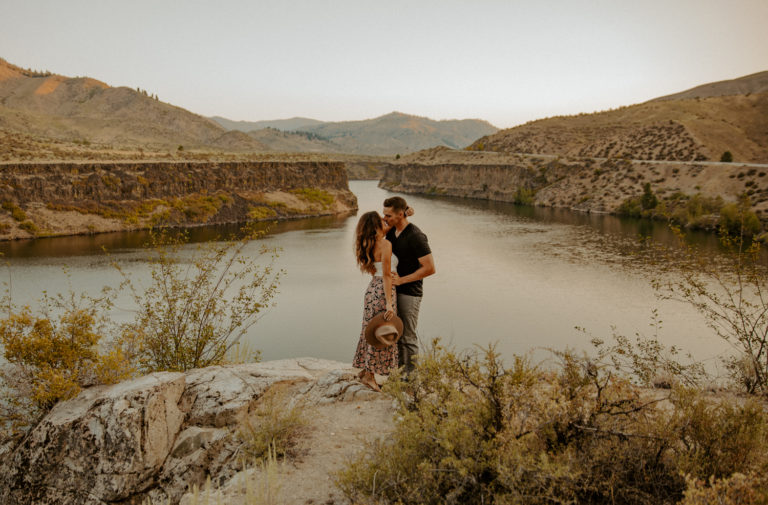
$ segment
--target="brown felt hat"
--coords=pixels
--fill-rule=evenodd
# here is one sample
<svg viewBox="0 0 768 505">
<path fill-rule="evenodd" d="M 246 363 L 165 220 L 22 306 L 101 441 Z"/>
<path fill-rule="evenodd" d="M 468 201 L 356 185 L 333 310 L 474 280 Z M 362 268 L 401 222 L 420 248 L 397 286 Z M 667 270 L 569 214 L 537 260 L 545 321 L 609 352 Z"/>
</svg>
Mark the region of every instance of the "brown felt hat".
<svg viewBox="0 0 768 505">
<path fill-rule="evenodd" d="M 365 338 L 368 344 L 377 349 L 382 349 L 395 344 L 399 339 L 403 331 L 403 322 L 396 314 L 388 321 L 384 319 L 385 312 L 382 312 L 372 318 L 366 327 L 365 332 Z"/>
</svg>

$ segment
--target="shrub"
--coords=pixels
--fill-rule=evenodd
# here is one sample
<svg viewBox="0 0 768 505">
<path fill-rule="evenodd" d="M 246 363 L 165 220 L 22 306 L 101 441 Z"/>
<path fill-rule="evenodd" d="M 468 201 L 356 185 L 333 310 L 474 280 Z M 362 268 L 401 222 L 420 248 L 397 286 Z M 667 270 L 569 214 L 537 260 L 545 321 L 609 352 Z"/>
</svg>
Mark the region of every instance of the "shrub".
<svg viewBox="0 0 768 505">
<path fill-rule="evenodd" d="M 35 223 L 30 220 L 25 220 L 19 224 L 19 227 L 32 235 L 36 235 L 40 231 L 38 227 Z"/>
<path fill-rule="evenodd" d="M 243 419 L 238 427 L 237 436 L 243 443 L 241 450 L 249 460 L 263 459 L 272 451 L 275 456 L 284 456 L 290 453 L 295 446 L 299 438 L 306 430 L 308 422 L 305 406 L 300 403 L 290 403 L 288 398 L 278 386 L 273 386 L 260 399 L 252 415 Z"/>
<path fill-rule="evenodd" d="M 69 297 L 44 295 L 39 313 L 33 313 L 30 307 L 15 308 L 6 296 L 8 315 L 0 321 L 0 341 L 7 364 L 0 370 L 0 385 L 4 392 L 0 405 L 0 425 L 4 425 L 6 434 L 16 437 L 33 425 L 59 401 L 75 396 L 83 386 L 118 382 L 132 375 L 133 369 L 121 347 L 107 345 L 103 350 L 99 348 L 100 340 L 106 332 L 107 321 L 102 316 L 112 303 L 108 298 L 77 297 L 71 292 Z"/>
<path fill-rule="evenodd" d="M 291 192 L 309 203 L 314 203 L 319 204 L 324 208 L 330 207 L 336 199 L 333 196 L 325 190 L 313 188 L 303 188 L 291 190 Z"/>
<path fill-rule="evenodd" d="M 524 187 L 521 186 L 517 189 L 513 200 L 515 204 L 531 206 L 534 205 L 535 199 L 535 190 Z"/>
<path fill-rule="evenodd" d="M 735 473 L 729 477 L 720 479 L 711 478 L 707 481 L 701 479 L 687 478 L 688 487 L 685 492 L 685 496 L 679 505 L 768 505 L 768 475 L 764 472 L 751 472 L 746 475 L 742 473 Z"/>
<path fill-rule="evenodd" d="M 653 310 L 650 325 L 654 331 L 650 337 L 636 332 L 634 342 L 628 337 L 617 333 L 614 327 L 610 343 L 600 338 L 591 338 L 591 342 L 595 349 L 597 362 L 627 377 L 643 387 L 660 387 L 668 389 L 676 385 L 683 385 L 687 387 L 699 387 L 708 376 L 701 363 L 694 360 L 690 353 L 685 354 L 686 363 L 680 361 L 681 350 L 675 346 L 666 347 L 660 340 L 660 333 L 662 326 L 657 310 Z M 579 331 L 586 333 L 584 329 L 577 327 Z"/>
<path fill-rule="evenodd" d="M 749 237 L 753 236 L 759 232 L 761 228 L 761 224 L 759 219 L 755 213 L 750 210 L 749 199 L 745 198 L 737 203 L 730 203 L 723 206 L 720 210 L 720 225 L 721 231 L 732 236 L 738 236 Z"/>
<path fill-rule="evenodd" d="M 733 380 L 750 393 L 768 393 L 768 300 L 765 296 L 765 288 L 768 284 L 768 269 L 761 259 L 761 247 L 759 241 L 751 241 L 743 235 L 732 236 L 725 227 L 720 237 L 723 252 L 717 256 L 704 254 L 694 245 L 688 244 L 679 229 L 673 228 L 678 237 L 678 246 L 670 249 L 653 248 L 646 250 L 646 256 L 660 271 L 659 276 L 651 282 L 659 298 L 682 301 L 695 308 L 719 337 L 728 342 L 736 352 L 722 359 Z"/>
<path fill-rule="evenodd" d="M 405 384 L 396 378 L 384 388 L 398 400 L 397 422 L 391 439 L 374 441 L 336 477 L 339 487 L 355 503 L 498 504 L 602 503 L 643 504 L 669 503 L 681 500 L 686 484 L 680 471 L 685 470 L 696 478 L 755 470 L 765 466 L 766 415 L 759 406 L 711 403 L 692 390 L 674 388 L 667 397 L 650 397 L 596 361 L 567 352 L 554 353 L 560 360 L 552 371 L 531 365 L 527 358 L 516 356 L 510 369 L 505 367 L 492 347 L 481 354 L 460 355 L 438 346 L 421 355 L 416 370 Z"/>
<path fill-rule="evenodd" d="M 273 209 L 269 207 L 263 206 L 259 206 L 257 207 L 253 207 L 249 210 L 248 215 L 249 219 L 257 221 L 272 218 L 276 216 L 277 212 Z"/>
<path fill-rule="evenodd" d="M 13 219 L 19 222 L 24 222 L 27 218 L 27 216 L 23 209 L 20 208 L 16 203 L 8 200 L 2 202 L 2 208 L 10 212 Z"/>
<path fill-rule="evenodd" d="M 642 216 L 642 205 L 640 197 L 631 197 L 624 200 L 617 209 L 616 213 L 621 216 L 638 218 Z"/>
<path fill-rule="evenodd" d="M 733 156 L 731 152 L 730 151 L 726 151 L 721 155 L 720 162 L 726 162 L 728 163 L 733 161 Z"/>
<path fill-rule="evenodd" d="M 138 311 L 134 321 L 124 326 L 120 339 L 125 347 L 131 349 L 140 370 L 146 372 L 165 370 L 180 371 L 217 364 L 224 360 L 228 352 L 257 321 L 262 310 L 269 306 L 277 292 L 277 288 L 282 271 L 275 272 L 270 264 L 261 267 L 256 260 L 268 254 L 274 260 L 278 251 L 261 247 L 256 254 L 245 250 L 250 241 L 258 237 L 257 233 L 248 233 L 241 239 L 205 243 L 196 247 L 188 258 L 184 258 L 182 249 L 189 239 L 185 232 L 174 236 L 166 232 L 153 234 L 146 260 L 149 264 L 151 279 L 149 286 L 141 288 L 134 283 L 129 274 L 115 264 L 132 296 Z"/>
</svg>

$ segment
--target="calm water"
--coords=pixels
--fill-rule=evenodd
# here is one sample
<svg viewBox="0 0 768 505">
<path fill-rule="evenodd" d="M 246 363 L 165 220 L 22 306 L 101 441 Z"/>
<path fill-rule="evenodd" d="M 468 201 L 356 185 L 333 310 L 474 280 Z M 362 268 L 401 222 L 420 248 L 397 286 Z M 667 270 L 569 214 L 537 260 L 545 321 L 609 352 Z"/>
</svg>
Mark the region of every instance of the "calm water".
<svg viewBox="0 0 768 505">
<path fill-rule="evenodd" d="M 710 359 L 725 348 L 692 309 L 678 303 L 657 301 L 645 274 L 635 270 L 625 253 L 641 233 L 664 241 L 671 238 L 662 224 L 469 200 L 403 195 L 417 211 L 412 221 L 428 234 L 438 273 L 425 280 L 425 296 L 422 303 L 419 327 L 423 342 L 438 336 L 462 349 L 497 341 L 499 350 L 507 356 L 543 347 L 589 349 L 589 338 L 573 328 L 584 327 L 594 336 L 609 337 L 612 324 L 623 334 L 649 333 L 651 310 L 658 307 L 663 324 L 662 341 L 695 351 L 696 358 Z M 286 270 L 276 303 L 251 330 L 247 339 L 251 346 L 262 350 L 264 360 L 307 355 L 351 362 L 361 325 L 362 297 L 369 279 L 356 269 L 352 250 L 355 216 L 303 220 L 276 225 L 262 242 L 283 248 L 275 265 Z M 44 289 L 51 293 L 72 289 L 97 293 L 102 286 L 119 284 L 119 277 L 103 253 L 103 246 L 137 280 L 147 279 L 147 267 L 141 259 L 141 247 L 148 237 L 143 233 L 124 233 L 81 237 L 58 238 L 0 244 L 0 250 L 11 263 L 4 278 L 12 280 L 13 299 L 19 304 L 33 303 Z M 349 185 L 358 198 L 361 211 L 380 210 L 383 199 L 393 194 L 378 188 L 374 181 L 352 181 Z M 128 298 L 120 300 L 114 317 L 127 320 L 132 314 Z M 209 240 L 223 229 L 195 229 L 192 240 Z M 696 239 L 714 246 L 715 238 L 703 235 Z"/>
</svg>

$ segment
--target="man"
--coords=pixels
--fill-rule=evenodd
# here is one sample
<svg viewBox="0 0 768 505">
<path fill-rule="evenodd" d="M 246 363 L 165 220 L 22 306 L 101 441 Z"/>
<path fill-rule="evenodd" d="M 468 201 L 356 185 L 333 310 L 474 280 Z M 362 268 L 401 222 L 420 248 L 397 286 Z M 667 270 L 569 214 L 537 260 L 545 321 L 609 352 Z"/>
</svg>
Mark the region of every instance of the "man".
<svg viewBox="0 0 768 505">
<path fill-rule="evenodd" d="M 422 279 L 435 273 L 435 266 L 426 235 L 417 227 L 408 221 L 406 213 L 408 209 L 406 201 L 400 197 L 392 197 L 385 200 L 383 212 L 384 220 L 391 227 L 385 237 L 392 243 L 392 252 L 398 258 L 397 274 L 393 276 L 393 283 L 396 287 L 398 316 L 403 320 L 403 333 L 398 342 L 399 366 L 403 366 L 406 376 L 410 375 L 414 367 L 412 360 L 418 353 L 418 336 L 416 330 L 420 305 L 423 292 L 423 284 Z"/>
</svg>

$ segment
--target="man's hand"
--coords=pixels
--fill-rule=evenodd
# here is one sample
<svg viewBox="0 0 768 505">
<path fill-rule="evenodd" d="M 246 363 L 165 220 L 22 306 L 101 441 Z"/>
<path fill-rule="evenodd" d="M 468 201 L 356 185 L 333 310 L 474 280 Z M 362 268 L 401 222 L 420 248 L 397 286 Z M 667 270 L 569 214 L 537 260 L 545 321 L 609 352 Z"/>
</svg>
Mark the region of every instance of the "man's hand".
<svg viewBox="0 0 768 505">
<path fill-rule="evenodd" d="M 400 276 L 395 272 L 393 272 L 392 275 L 392 285 L 394 286 L 398 286 L 402 284 Z"/>
</svg>

